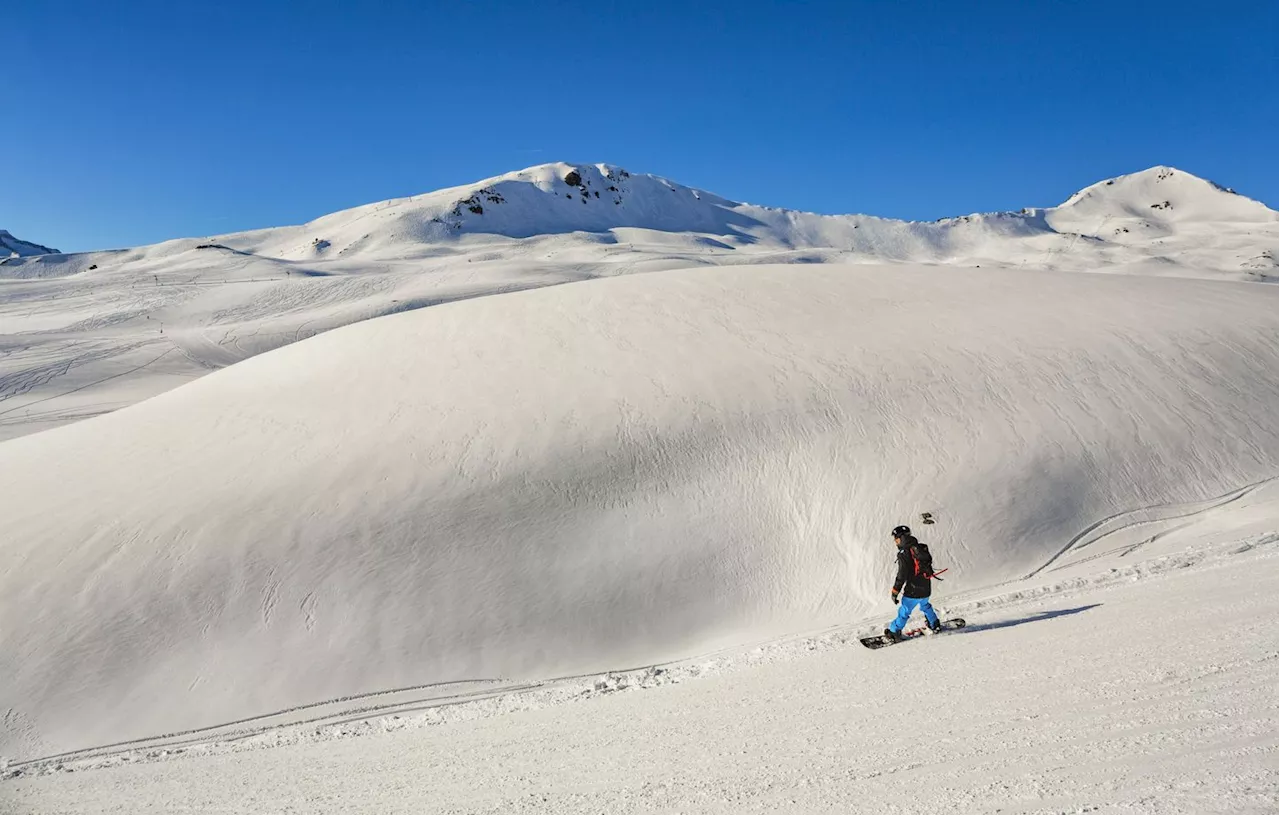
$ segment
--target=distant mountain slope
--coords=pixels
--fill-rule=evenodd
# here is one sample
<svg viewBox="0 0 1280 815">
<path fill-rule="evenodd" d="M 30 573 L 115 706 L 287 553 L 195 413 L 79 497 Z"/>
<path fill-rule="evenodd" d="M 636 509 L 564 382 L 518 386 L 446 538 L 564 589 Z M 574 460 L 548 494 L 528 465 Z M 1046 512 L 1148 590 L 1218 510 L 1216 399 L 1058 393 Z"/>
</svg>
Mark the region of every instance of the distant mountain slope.
<svg viewBox="0 0 1280 815">
<path fill-rule="evenodd" d="M 1043 261 L 1061 265 L 1069 249 L 1078 265 L 1117 266 L 1150 260 L 1152 253 L 1140 248 L 1128 254 L 1105 251 L 1134 245 L 1142 238 L 1165 237 L 1167 257 L 1179 253 L 1178 228 L 1242 231 L 1252 234 L 1259 253 L 1277 236 L 1277 213 L 1264 205 L 1172 168 L 1159 167 L 1087 187 L 1059 207 L 963 216 L 932 222 L 908 222 L 863 215 L 827 216 L 739 203 L 653 175 L 635 174 L 611 165 L 573 165 L 561 163 L 542 165 L 457 188 L 365 206 L 328 215 L 302 226 L 224 236 L 216 240 L 243 251 L 292 261 L 328 257 L 410 257 L 437 245 L 455 243 L 468 237 L 521 239 L 582 233 L 626 241 L 633 229 L 684 236 L 686 246 L 744 253 L 785 250 L 829 250 L 870 260 L 1006 265 Z M 1243 258 L 1225 256 L 1201 263 L 1204 273 L 1241 271 Z M 1080 244 L 1080 236 L 1097 239 Z"/>
<path fill-rule="evenodd" d="M 1177 223 L 1275 223 L 1278 214 L 1263 204 L 1214 183 L 1170 167 L 1158 166 L 1145 171 L 1102 181 L 1077 192 L 1063 204 L 1049 211 L 1048 220 L 1054 228 L 1098 235 L 1115 234 L 1097 226 L 1095 222 L 1138 220 L 1171 231 Z"/>
<path fill-rule="evenodd" d="M 58 254 L 58 250 L 18 239 L 6 230 L 0 229 L 0 261 L 13 257 L 23 257 L 50 254 Z"/>
<path fill-rule="evenodd" d="M 301 225 L 176 240 L 132 249 L 74 254 L 46 254 L 0 259 L 0 440 L 112 411 L 243 359 L 345 324 L 458 300 L 599 278 L 680 268 L 781 263 L 899 263 L 935 266 L 949 272 L 976 267 L 1193 277 L 1229 281 L 1276 281 L 1277 212 L 1184 172 L 1161 167 L 1095 184 L 1056 207 L 963 216 L 925 223 L 856 215 L 827 216 L 740 203 L 652 175 L 633 173 L 611 165 L 556 164 L 534 167 L 463 186 L 337 212 Z M 1274 287 L 1258 287 L 1258 296 L 1275 296 Z"/>
<path fill-rule="evenodd" d="M 196 249 L 240 253 L 291 263 L 406 260 L 437 257 L 501 243 L 517 256 L 529 249 L 528 242 L 555 240 L 558 249 L 576 246 L 587 259 L 605 260 L 620 246 L 697 256 L 700 264 L 729 253 L 737 264 L 746 256 L 812 251 L 805 261 L 897 261 L 966 265 L 1029 266 L 1077 271 L 1133 271 L 1186 276 L 1261 280 L 1274 273 L 1277 211 L 1173 167 L 1158 167 L 1098 183 L 1079 191 L 1061 206 L 969 215 L 930 222 L 901 221 L 866 215 L 823 215 L 739 203 L 653 175 L 633 173 L 613 165 L 552 163 L 422 195 L 379 202 L 333 213 L 305 224 L 169 242 L 94 258 L 115 262 L 178 262 L 181 254 Z M 86 271 L 91 263 L 35 258 L 26 264 L 7 264 L 0 277 L 58 276 Z M 1218 236 L 1208 247 L 1204 235 Z"/>
</svg>

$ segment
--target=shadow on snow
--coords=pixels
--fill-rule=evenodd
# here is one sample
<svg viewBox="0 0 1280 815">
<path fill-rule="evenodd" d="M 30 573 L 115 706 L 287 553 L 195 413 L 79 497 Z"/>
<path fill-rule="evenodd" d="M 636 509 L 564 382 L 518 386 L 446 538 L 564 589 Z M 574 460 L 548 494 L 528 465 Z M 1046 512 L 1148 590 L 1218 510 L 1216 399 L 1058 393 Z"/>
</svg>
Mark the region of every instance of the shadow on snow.
<svg viewBox="0 0 1280 815">
<path fill-rule="evenodd" d="M 986 631 L 1016 626 L 1081 613 L 1099 607 L 1100 603 L 1087 605 L 1073 608 L 1046 611 L 1024 617 L 1004 621 L 972 625 L 967 625 L 957 633 L 962 633 Z"/>
</svg>

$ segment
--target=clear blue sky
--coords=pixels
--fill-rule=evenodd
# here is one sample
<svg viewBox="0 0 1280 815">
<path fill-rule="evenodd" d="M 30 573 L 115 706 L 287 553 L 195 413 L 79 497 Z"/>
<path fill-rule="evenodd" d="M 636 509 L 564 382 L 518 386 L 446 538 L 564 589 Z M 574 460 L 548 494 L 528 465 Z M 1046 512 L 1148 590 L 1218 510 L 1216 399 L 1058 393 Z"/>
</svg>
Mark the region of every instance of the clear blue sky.
<svg viewBox="0 0 1280 815">
<path fill-rule="evenodd" d="M 465 2 L 65 2 L 30 0 L 8 4 L 0 18 L 0 72 L 4 117 L 0 132 L 0 229 L 70 252 L 301 222 L 349 206 L 437 189 L 552 160 L 615 163 L 748 202 L 829 213 L 857 212 L 916 219 L 1057 203 L 1094 180 L 1161 164 L 1173 165 L 1277 205 L 1277 7 L 1268 2 L 1057 2 L 1053 0 L 816 2 Z"/>
</svg>

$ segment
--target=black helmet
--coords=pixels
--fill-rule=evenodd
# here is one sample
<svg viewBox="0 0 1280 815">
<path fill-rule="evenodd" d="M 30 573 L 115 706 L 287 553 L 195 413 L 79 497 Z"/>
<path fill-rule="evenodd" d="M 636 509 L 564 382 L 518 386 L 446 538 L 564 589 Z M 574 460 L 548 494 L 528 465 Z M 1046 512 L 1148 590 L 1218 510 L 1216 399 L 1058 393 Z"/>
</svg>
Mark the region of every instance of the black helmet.
<svg viewBox="0 0 1280 815">
<path fill-rule="evenodd" d="M 892 530 L 892 537 L 896 539 L 903 538 L 911 534 L 911 531 L 908 526 L 903 525 L 899 525 Z"/>
</svg>

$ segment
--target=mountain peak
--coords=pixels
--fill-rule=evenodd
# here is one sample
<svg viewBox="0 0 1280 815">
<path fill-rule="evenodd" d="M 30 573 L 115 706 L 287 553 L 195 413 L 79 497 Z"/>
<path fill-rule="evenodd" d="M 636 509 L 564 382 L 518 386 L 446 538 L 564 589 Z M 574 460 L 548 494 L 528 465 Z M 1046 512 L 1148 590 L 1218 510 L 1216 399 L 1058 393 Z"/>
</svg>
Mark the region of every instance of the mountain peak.
<svg viewBox="0 0 1280 815">
<path fill-rule="evenodd" d="M 6 259 L 12 257 L 22 257 L 47 254 L 59 254 L 58 250 L 18 239 L 6 230 L 0 228 L 0 259 Z"/>
<path fill-rule="evenodd" d="M 1103 221 L 1137 220 L 1165 224 L 1188 221 L 1246 222 L 1275 222 L 1278 214 L 1262 203 L 1239 194 L 1226 187 L 1174 167 L 1158 165 L 1142 171 L 1104 180 L 1080 190 L 1054 210 L 1060 223 L 1065 216 Z M 1095 228 L 1076 230 L 1089 233 Z"/>
<path fill-rule="evenodd" d="M 735 202 L 652 175 L 633 173 L 616 165 L 555 162 L 530 167 L 468 184 L 415 196 L 372 204 L 328 215 L 306 225 L 305 229 L 323 234 L 326 245 L 365 249 L 376 248 L 390 237 L 428 243 L 457 236 L 477 234 L 517 239 L 579 232 L 604 233 L 616 228 L 637 228 L 668 232 L 733 233 L 735 225 L 746 227 L 752 220 L 734 211 Z"/>
</svg>

